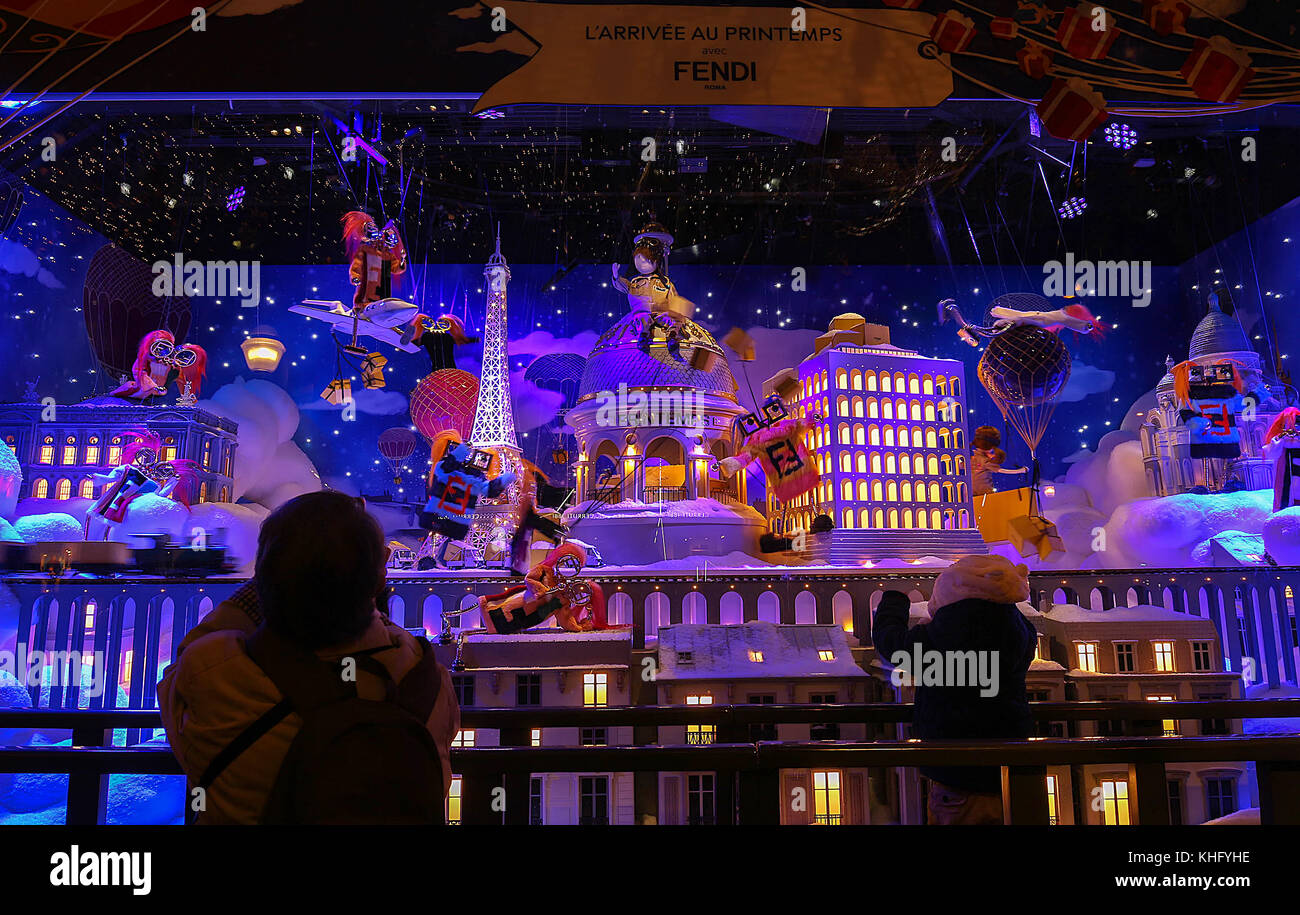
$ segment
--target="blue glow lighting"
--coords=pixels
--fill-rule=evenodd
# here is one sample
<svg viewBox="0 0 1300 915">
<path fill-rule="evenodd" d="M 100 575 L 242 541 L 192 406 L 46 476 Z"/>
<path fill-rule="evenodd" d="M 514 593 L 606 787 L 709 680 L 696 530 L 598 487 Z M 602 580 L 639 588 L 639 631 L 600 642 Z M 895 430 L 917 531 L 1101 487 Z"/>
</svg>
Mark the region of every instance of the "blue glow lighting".
<svg viewBox="0 0 1300 915">
<path fill-rule="evenodd" d="M 1087 207 L 1087 202 L 1085 198 L 1081 197 L 1071 197 L 1064 201 L 1058 208 L 1058 216 L 1063 219 L 1072 219 L 1082 215 Z"/>
<path fill-rule="evenodd" d="M 1126 123 L 1112 123 L 1107 125 L 1104 131 L 1104 137 L 1115 148 L 1127 151 L 1133 148 L 1137 143 L 1138 135 L 1135 129 Z"/>
</svg>

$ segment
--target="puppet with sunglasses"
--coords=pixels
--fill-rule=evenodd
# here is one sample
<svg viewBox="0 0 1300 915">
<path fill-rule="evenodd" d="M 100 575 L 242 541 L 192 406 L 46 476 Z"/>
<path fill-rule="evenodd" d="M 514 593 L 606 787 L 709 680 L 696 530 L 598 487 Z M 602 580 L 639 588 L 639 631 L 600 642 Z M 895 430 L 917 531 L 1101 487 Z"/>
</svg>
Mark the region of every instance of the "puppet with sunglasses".
<svg viewBox="0 0 1300 915">
<path fill-rule="evenodd" d="M 112 391 L 112 395 L 123 399 L 147 402 L 152 398 L 165 396 L 170 384 L 175 381 L 182 386 L 182 396 L 197 400 L 206 370 L 207 356 L 205 350 L 196 344 L 187 344 L 177 347 L 173 333 L 166 330 L 155 330 L 140 340 L 135 360 L 131 368 L 131 379 Z"/>
</svg>

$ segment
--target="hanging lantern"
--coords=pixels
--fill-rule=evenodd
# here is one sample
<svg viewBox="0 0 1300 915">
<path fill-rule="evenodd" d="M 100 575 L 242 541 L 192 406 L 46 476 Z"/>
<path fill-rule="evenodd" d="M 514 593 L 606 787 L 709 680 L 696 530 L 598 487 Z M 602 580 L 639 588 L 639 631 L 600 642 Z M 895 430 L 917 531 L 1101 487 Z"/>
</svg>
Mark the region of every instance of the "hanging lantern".
<svg viewBox="0 0 1300 915">
<path fill-rule="evenodd" d="M 272 372 L 276 370 L 285 351 L 284 345 L 276 338 L 268 334 L 249 336 L 240 344 L 247 364 L 251 370 L 261 372 Z"/>
<path fill-rule="evenodd" d="M 553 462 L 558 465 L 566 465 L 569 461 L 569 453 L 567 449 L 560 447 L 553 449 L 551 454 Z"/>
</svg>

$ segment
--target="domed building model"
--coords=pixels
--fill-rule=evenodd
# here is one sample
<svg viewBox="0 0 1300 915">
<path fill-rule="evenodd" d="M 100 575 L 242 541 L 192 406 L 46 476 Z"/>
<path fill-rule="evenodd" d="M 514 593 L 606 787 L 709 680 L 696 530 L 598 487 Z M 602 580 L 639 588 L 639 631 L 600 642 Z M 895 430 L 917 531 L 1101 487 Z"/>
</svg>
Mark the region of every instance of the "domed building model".
<svg viewBox="0 0 1300 915">
<path fill-rule="evenodd" d="M 1208 311 L 1192 333 L 1187 360 L 1203 364 L 1232 362 L 1245 377 L 1262 378 L 1272 396 L 1249 417 L 1243 413 L 1235 418 L 1240 438 L 1240 455 L 1232 458 L 1192 458 L 1190 450 L 1190 434 L 1180 414 L 1173 373 L 1175 360 L 1166 358 L 1167 371 L 1155 387 L 1156 408 L 1147 412 L 1139 434 L 1150 492 L 1158 496 L 1174 495 L 1200 488 L 1213 492 L 1229 489 L 1265 489 L 1273 486 L 1273 464 L 1263 456 L 1263 434 L 1286 400 L 1286 386 L 1264 372 L 1260 355 L 1253 349 L 1237 316 L 1222 307 L 1219 297 L 1227 294 L 1222 291 L 1210 297 Z"/>
<path fill-rule="evenodd" d="M 748 411 L 736 402 L 736 385 L 722 348 L 707 330 L 681 314 L 664 323 L 662 313 L 638 310 L 624 316 L 598 339 L 584 367 L 576 403 L 565 416 L 579 443 L 576 470 L 577 504 L 565 517 L 576 538 L 595 544 L 609 563 L 642 564 L 697 555 L 723 555 L 737 551 L 756 555 L 758 538 L 767 524 L 748 503 L 743 473 L 723 480 L 718 463 L 734 454 L 733 421 Z"/>
</svg>

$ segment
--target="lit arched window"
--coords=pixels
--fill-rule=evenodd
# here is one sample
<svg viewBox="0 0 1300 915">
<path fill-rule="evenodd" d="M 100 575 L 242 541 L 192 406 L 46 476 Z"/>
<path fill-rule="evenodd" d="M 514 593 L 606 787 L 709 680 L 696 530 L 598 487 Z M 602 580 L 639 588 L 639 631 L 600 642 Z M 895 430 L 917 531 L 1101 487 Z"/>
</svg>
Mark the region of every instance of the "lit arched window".
<svg viewBox="0 0 1300 915">
<path fill-rule="evenodd" d="M 888 419 L 894 419 L 893 410 L 893 406 L 892 402 L 886 399 L 883 403 L 883 418 Z"/>
<path fill-rule="evenodd" d="M 859 515 L 860 521 L 860 526 L 863 528 L 870 528 L 870 517 L 868 509 L 862 508 Z"/>
<path fill-rule="evenodd" d="M 886 426 L 884 432 L 884 444 L 887 446 L 894 446 L 895 444 L 893 427 Z M 878 444 L 877 442 L 872 444 Z"/>
<path fill-rule="evenodd" d="M 836 387 L 840 389 L 844 389 L 848 387 L 848 376 L 846 370 L 842 369 L 838 369 L 836 372 L 835 379 Z"/>
<path fill-rule="evenodd" d="M 876 509 L 873 516 L 874 520 L 874 527 L 879 528 L 884 527 L 884 513 L 882 509 Z"/>
<path fill-rule="evenodd" d="M 886 501 L 894 502 L 898 501 L 898 495 L 897 486 L 895 482 L 891 480 L 887 483 L 886 490 Z"/>
<path fill-rule="evenodd" d="M 940 500 L 940 495 L 939 484 L 936 482 L 931 482 L 928 484 L 929 496 L 929 501 L 933 503 L 938 503 Z M 937 520 L 933 525 L 935 527 L 939 527 Z"/>
<path fill-rule="evenodd" d="M 870 459 L 870 472 L 878 474 L 881 473 L 881 461 L 879 453 L 872 452 Z"/>
<path fill-rule="evenodd" d="M 934 394 L 934 389 L 932 376 L 926 374 L 922 379 L 922 394 Z"/>
<path fill-rule="evenodd" d="M 894 378 L 894 388 L 895 392 L 900 393 L 906 392 L 906 384 L 904 375 L 901 373 L 895 373 Z"/>
<path fill-rule="evenodd" d="M 849 413 L 849 402 L 847 397 L 842 395 L 837 398 L 836 405 L 836 411 L 838 416 L 847 416 Z"/>
<path fill-rule="evenodd" d="M 865 444 L 864 429 L 861 424 L 855 424 L 853 428 L 853 438 L 855 444 Z"/>
<path fill-rule="evenodd" d="M 841 492 L 842 499 L 845 501 L 851 501 L 853 498 L 853 486 L 851 480 L 846 479 L 842 481 Z"/>
<path fill-rule="evenodd" d="M 852 390 L 862 390 L 863 385 L 863 381 L 861 372 L 857 370 L 853 370 L 851 377 L 850 386 Z"/>
<path fill-rule="evenodd" d="M 99 436 L 89 437 L 85 453 L 85 464 L 90 465 L 95 465 L 99 463 L 100 457 Z"/>
<path fill-rule="evenodd" d="M 895 529 L 899 527 L 899 517 L 897 509 L 890 509 L 888 515 L 888 527 Z"/>
<path fill-rule="evenodd" d="M 935 421 L 935 410 L 932 402 L 926 402 L 924 405 L 924 419 L 928 421 Z"/>
<path fill-rule="evenodd" d="M 883 374 L 880 376 L 881 386 L 881 391 L 886 392 L 892 391 L 891 376 L 887 374 Z"/>
<path fill-rule="evenodd" d="M 857 472 L 862 473 L 867 472 L 866 459 L 865 453 L 861 452 L 857 452 L 855 456 L 855 468 Z"/>
<path fill-rule="evenodd" d="M 911 419 L 914 421 L 921 421 L 922 417 L 921 405 L 916 401 L 911 401 Z"/>
<path fill-rule="evenodd" d="M 885 472 L 888 474 L 893 474 L 897 473 L 897 464 L 895 454 L 891 452 L 892 453 L 887 453 L 885 461 Z"/>
<path fill-rule="evenodd" d="M 201 503 L 207 501 L 208 485 L 208 481 L 201 482 L 198 501 Z"/>
<path fill-rule="evenodd" d="M 34 482 L 32 492 L 34 498 L 43 499 L 48 497 L 49 489 L 49 481 L 43 478 L 39 478 Z"/>
<path fill-rule="evenodd" d="M 841 472 L 851 472 L 850 456 L 849 452 L 845 451 L 840 453 L 840 458 L 839 463 Z"/>
<path fill-rule="evenodd" d="M 950 379 L 950 385 L 951 395 L 954 397 L 961 397 L 960 382 L 958 378 L 954 377 Z"/>
<path fill-rule="evenodd" d="M 838 438 L 839 444 L 845 445 L 850 444 L 850 432 L 848 424 L 840 424 L 838 428 Z"/>
<path fill-rule="evenodd" d="M 65 500 L 71 498 L 72 487 L 72 483 L 70 479 L 64 478 L 59 480 L 56 486 L 55 498 L 59 500 Z"/>
<path fill-rule="evenodd" d="M 911 509 L 903 511 L 903 525 L 904 529 L 913 529 L 913 515 Z"/>
<path fill-rule="evenodd" d="M 905 427 L 900 427 L 898 434 L 898 442 L 899 446 L 904 447 L 910 446 L 909 435 L 909 430 Z"/>
<path fill-rule="evenodd" d="M 923 510 L 918 510 L 916 517 L 916 523 L 918 528 L 923 529 L 927 528 L 927 513 Z"/>
<path fill-rule="evenodd" d="M 910 474 L 912 473 L 910 457 L 906 454 L 902 454 L 899 464 L 901 473 L 906 474 Z"/>
<path fill-rule="evenodd" d="M 920 384 L 918 376 L 913 374 L 908 377 L 908 387 L 909 393 L 920 393 Z"/>
<path fill-rule="evenodd" d="M 78 496 L 81 498 L 93 498 L 94 494 L 94 482 L 89 478 L 85 478 L 79 483 Z"/>
<path fill-rule="evenodd" d="M 844 508 L 842 515 L 842 527 L 846 529 L 852 529 L 854 526 L 854 514 L 852 508 Z"/>
<path fill-rule="evenodd" d="M 905 502 L 913 502 L 913 497 L 912 486 L 910 482 L 905 481 L 902 485 L 901 490 L 901 500 Z"/>
<path fill-rule="evenodd" d="M 852 403 L 852 412 L 854 417 L 861 418 L 864 416 L 862 398 L 858 397 L 854 397 Z M 874 408 L 874 400 L 872 403 Z"/>
<path fill-rule="evenodd" d="M 937 447 L 937 435 L 935 429 L 932 427 L 927 427 L 925 435 L 925 446 L 932 448 Z"/>
<path fill-rule="evenodd" d="M 865 376 L 866 380 L 866 390 L 870 391 L 874 391 L 878 390 L 878 385 L 876 373 L 868 371 Z"/>
<path fill-rule="evenodd" d="M 868 430 L 869 443 L 877 446 L 881 444 L 880 431 L 879 426 L 871 425 Z"/>
<path fill-rule="evenodd" d="M 60 463 L 64 465 L 76 465 L 77 441 L 76 436 L 70 435 L 66 437 L 62 452 Z"/>
<path fill-rule="evenodd" d="M 939 474 L 938 458 L 934 455 L 930 455 L 927 460 L 928 474 L 934 476 L 940 475 Z"/>
<path fill-rule="evenodd" d="M 937 379 L 936 386 L 936 393 L 941 396 L 946 396 L 947 392 L 947 379 L 941 376 Z"/>
<path fill-rule="evenodd" d="M 52 436 L 45 436 L 39 452 L 38 463 L 43 464 L 52 464 L 54 460 L 54 440 Z"/>
</svg>

